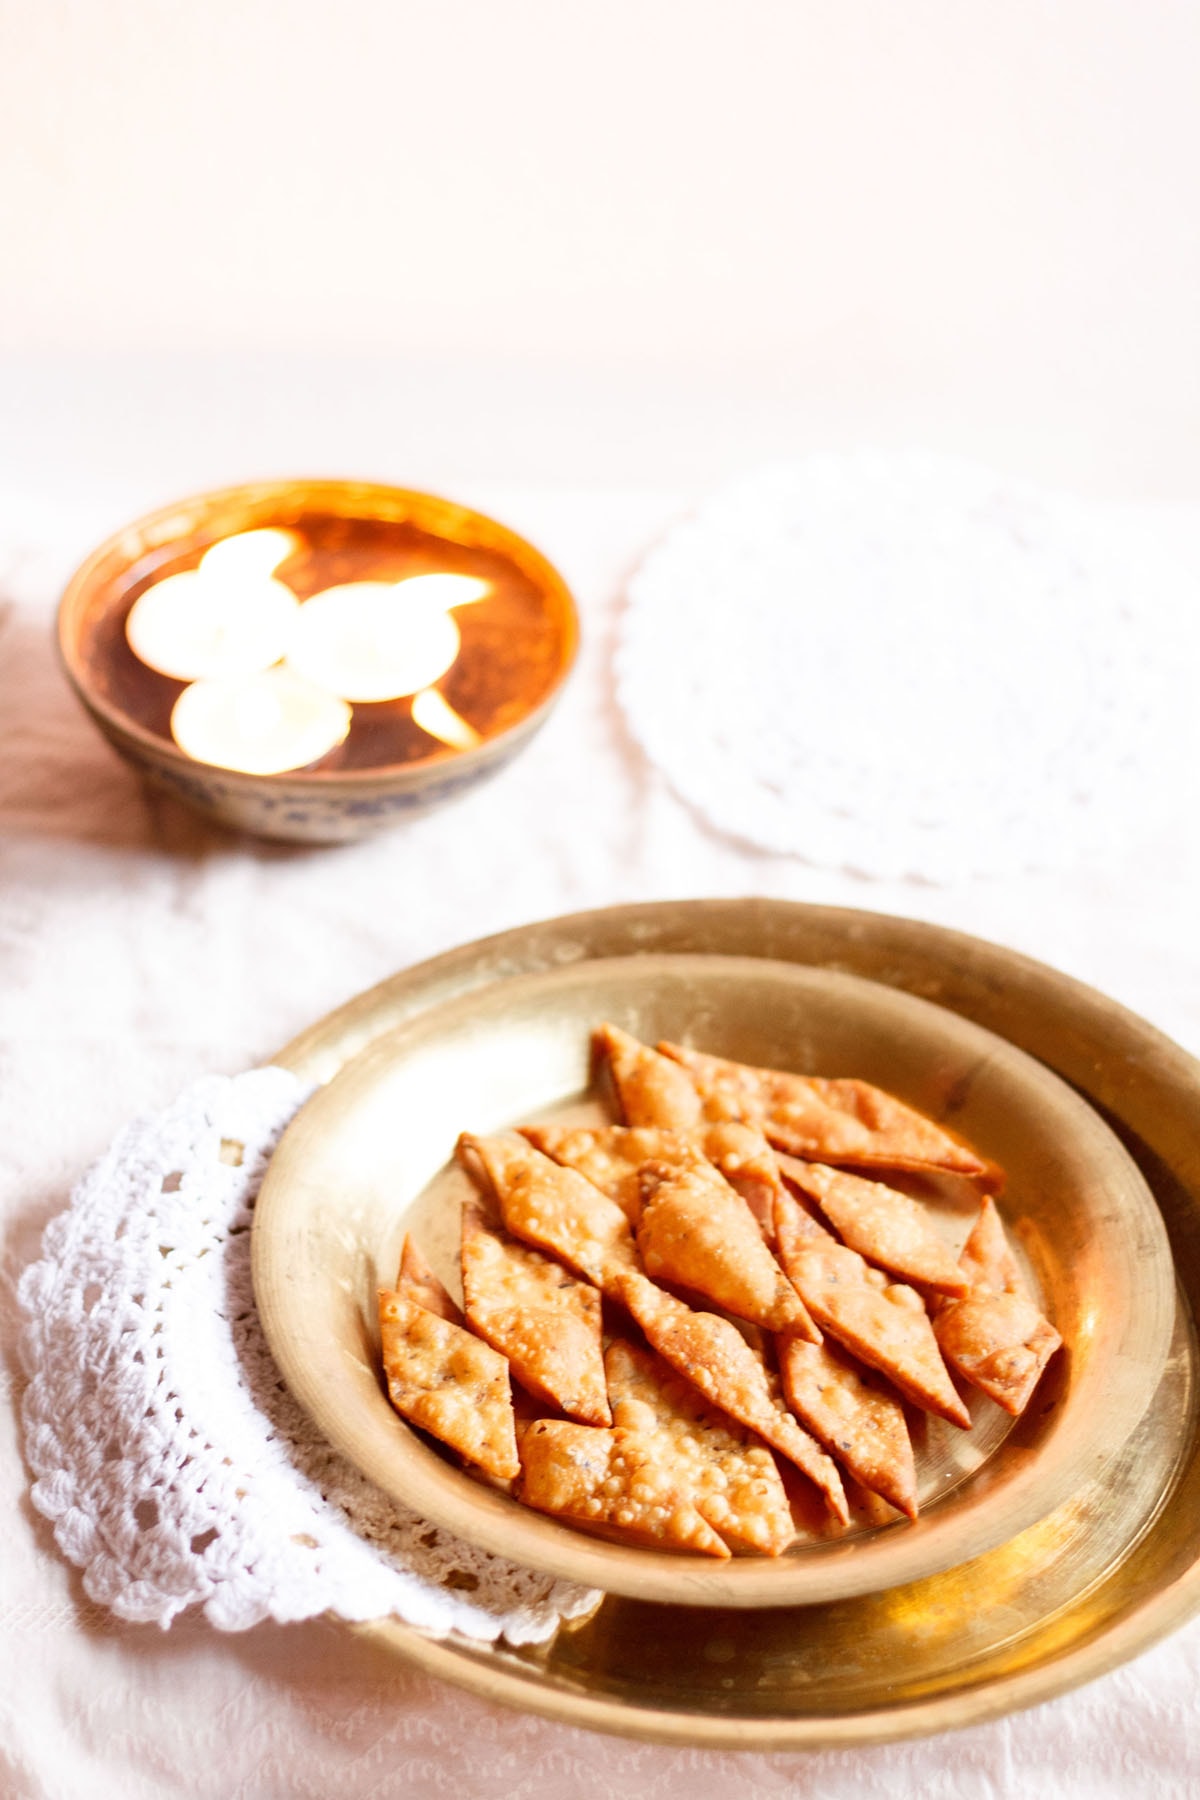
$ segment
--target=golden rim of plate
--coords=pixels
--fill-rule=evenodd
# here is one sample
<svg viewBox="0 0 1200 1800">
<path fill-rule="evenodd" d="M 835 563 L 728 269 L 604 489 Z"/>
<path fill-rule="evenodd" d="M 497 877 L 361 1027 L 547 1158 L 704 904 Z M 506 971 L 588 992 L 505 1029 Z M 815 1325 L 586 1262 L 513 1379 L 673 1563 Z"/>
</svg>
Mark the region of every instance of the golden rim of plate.
<svg viewBox="0 0 1200 1800">
<path fill-rule="evenodd" d="M 1106 1117 L 1147 1179 L 1171 1236 L 1181 1287 L 1173 1340 L 1159 1391 L 1121 1453 L 1041 1521 L 965 1565 L 875 1593 L 752 1615 L 728 1608 L 691 1609 L 610 1597 L 589 1621 L 562 1629 L 548 1647 L 521 1650 L 437 1638 L 390 1620 L 360 1629 L 373 1643 L 489 1698 L 574 1724 L 659 1741 L 752 1749 L 796 1748 L 883 1740 L 964 1725 L 1040 1701 L 1114 1667 L 1168 1631 L 1200 1606 L 1200 1450 L 1197 1445 L 1194 1312 L 1200 1301 L 1200 1267 L 1191 1248 L 1200 1207 L 1200 1069 L 1190 1057 L 1125 1009 L 1062 975 L 1009 951 L 937 927 L 854 911 L 758 900 L 673 902 L 618 908 L 539 923 L 457 950 L 387 981 L 301 1035 L 275 1060 L 322 1081 L 368 1044 L 427 1010 L 507 978 L 612 956 L 674 954 L 760 957 L 846 971 L 930 1000 L 984 1026 L 1045 1063 Z"/>
</svg>

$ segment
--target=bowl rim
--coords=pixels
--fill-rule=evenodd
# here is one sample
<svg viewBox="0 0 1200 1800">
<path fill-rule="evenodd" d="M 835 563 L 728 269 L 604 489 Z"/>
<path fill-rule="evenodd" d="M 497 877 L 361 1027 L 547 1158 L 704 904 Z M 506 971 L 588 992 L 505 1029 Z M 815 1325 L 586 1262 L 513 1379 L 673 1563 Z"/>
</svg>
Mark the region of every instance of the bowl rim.
<svg viewBox="0 0 1200 1800">
<path fill-rule="evenodd" d="M 264 783 L 311 797 L 416 788 L 451 768 L 465 776 L 500 760 L 540 727 L 559 699 L 578 659 L 580 631 L 578 608 L 570 588 L 556 567 L 528 540 L 488 514 L 423 490 L 349 478 L 300 476 L 248 482 L 203 490 L 139 515 L 103 540 L 73 572 L 61 594 L 56 613 L 55 638 L 62 669 L 78 698 L 109 736 L 186 776 L 205 775 L 245 792 L 260 790 Z M 187 537 L 200 535 L 205 517 L 220 515 L 236 504 L 252 516 L 242 530 L 276 521 L 270 508 L 286 497 L 310 511 L 314 502 L 344 502 L 338 509 L 348 518 L 370 505 L 373 517 L 399 521 L 418 514 L 452 523 L 508 557 L 537 581 L 562 616 L 565 649 L 549 691 L 528 714 L 470 750 L 439 749 L 416 761 L 357 769 L 302 770 L 263 775 L 203 762 L 141 725 L 94 690 L 78 654 L 79 626 L 106 563 L 121 562 L 127 570 L 140 558 L 185 532 L 170 530 L 188 515 Z"/>
</svg>

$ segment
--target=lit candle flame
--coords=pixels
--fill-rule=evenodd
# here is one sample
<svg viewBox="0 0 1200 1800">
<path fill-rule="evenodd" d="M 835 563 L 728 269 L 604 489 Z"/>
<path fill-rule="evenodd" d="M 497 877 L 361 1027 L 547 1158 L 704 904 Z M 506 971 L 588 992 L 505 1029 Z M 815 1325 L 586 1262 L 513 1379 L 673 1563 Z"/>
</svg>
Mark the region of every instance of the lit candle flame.
<svg viewBox="0 0 1200 1800">
<path fill-rule="evenodd" d="M 199 566 L 206 576 L 213 575 L 232 580 L 251 579 L 255 577 L 268 578 L 292 552 L 297 542 L 293 532 L 275 528 L 262 528 L 232 535 L 213 544 L 202 557 Z"/>
<path fill-rule="evenodd" d="M 407 602 L 433 605 L 442 610 L 450 610 L 486 597 L 491 591 L 491 583 L 483 579 L 455 573 L 439 572 L 405 578 L 394 585 Z"/>
<path fill-rule="evenodd" d="M 413 698 L 411 710 L 413 719 L 424 731 L 453 748 L 461 750 L 471 749 L 483 741 L 481 736 L 446 700 L 438 689 L 430 687 L 417 693 Z"/>
</svg>

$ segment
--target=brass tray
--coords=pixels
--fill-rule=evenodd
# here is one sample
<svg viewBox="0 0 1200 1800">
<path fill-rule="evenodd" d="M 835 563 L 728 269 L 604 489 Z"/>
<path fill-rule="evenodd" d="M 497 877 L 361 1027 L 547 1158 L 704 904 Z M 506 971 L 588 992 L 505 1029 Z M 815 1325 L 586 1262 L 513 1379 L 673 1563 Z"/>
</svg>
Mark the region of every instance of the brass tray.
<svg viewBox="0 0 1200 1800">
<path fill-rule="evenodd" d="M 1102 1673 L 1153 1642 L 1200 1607 L 1200 1480 L 1194 1316 L 1200 1295 L 1196 1224 L 1200 1198 L 1200 1066 L 1148 1026 L 1105 998 L 1025 958 L 936 927 L 858 912 L 751 900 L 626 907 L 539 924 L 467 947 L 392 979 L 300 1036 L 276 1060 L 325 1081 L 364 1046 L 425 1010 L 505 978 L 608 957 L 663 954 L 758 956 L 857 974 L 931 1000 L 977 1022 L 1038 1058 L 1077 1089 L 1107 1120 L 1139 1166 L 1163 1214 L 1179 1279 L 1179 1298 L 1167 1367 L 1145 1418 L 1119 1454 L 1050 1513 L 1009 1541 L 961 1566 L 879 1592 L 765 1613 L 676 1607 L 609 1597 L 593 1617 L 542 1648 L 518 1651 L 435 1638 L 391 1621 L 359 1629 L 381 1646 L 489 1698 L 574 1724 L 667 1742 L 764 1750 L 882 1741 L 971 1723 L 1037 1702 Z"/>
</svg>

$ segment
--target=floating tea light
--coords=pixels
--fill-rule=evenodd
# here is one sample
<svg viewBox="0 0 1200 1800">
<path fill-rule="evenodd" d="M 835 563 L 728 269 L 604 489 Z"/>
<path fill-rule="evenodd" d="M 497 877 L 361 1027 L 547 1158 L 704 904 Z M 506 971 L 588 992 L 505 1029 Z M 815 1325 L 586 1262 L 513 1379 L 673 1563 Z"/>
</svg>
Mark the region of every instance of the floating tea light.
<svg viewBox="0 0 1200 1800">
<path fill-rule="evenodd" d="M 330 588 L 308 600 L 299 612 L 287 659 L 295 672 L 353 702 L 379 702 L 411 695 L 429 687 L 453 665 L 462 646 L 459 628 L 448 608 L 485 597 L 490 584 L 471 577 L 451 575 L 416 576 L 397 583 L 363 582 Z"/>
<path fill-rule="evenodd" d="M 293 591 L 270 574 L 296 545 L 291 533 L 267 529 L 237 535 L 207 550 L 195 570 L 168 576 L 150 587 L 135 602 L 126 621 L 126 638 L 137 656 L 151 668 L 167 676 L 187 680 L 245 674 L 268 666 L 283 657 L 291 640 L 299 605 Z"/>
<path fill-rule="evenodd" d="M 177 744 L 199 762 L 260 775 L 276 774 L 303 767 L 320 759 L 347 737 L 353 714 L 346 702 L 295 676 L 284 664 L 248 676 L 195 681 L 182 692 L 171 714 L 171 730 Z"/>
</svg>

